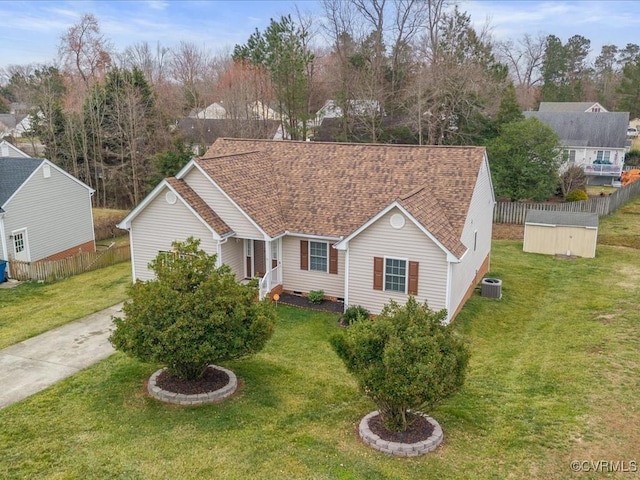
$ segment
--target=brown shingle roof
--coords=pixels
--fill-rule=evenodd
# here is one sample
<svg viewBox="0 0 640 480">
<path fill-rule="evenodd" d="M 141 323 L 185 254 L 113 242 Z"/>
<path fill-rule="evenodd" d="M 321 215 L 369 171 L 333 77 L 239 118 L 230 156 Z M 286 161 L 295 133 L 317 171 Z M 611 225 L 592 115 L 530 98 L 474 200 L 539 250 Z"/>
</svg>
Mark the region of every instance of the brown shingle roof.
<svg viewBox="0 0 640 480">
<path fill-rule="evenodd" d="M 460 241 L 469 205 L 484 156 L 484 147 L 463 147 L 355 144 L 227 139 L 218 139 L 197 162 L 227 194 L 272 237 L 285 231 L 332 237 L 347 236 L 396 200 L 449 250 L 456 255 L 461 255 L 465 250 Z"/>
<path fill-rule="evenodd" d="M 173 176 L 166 179 L 169 184 L 194 210 L 210 226 L 211 226 L 218 235 L 224 236 L 233 232 L 231 228 L 215 213 L 193 189 L 183 180 L 177 179 Z"/>
</svg>

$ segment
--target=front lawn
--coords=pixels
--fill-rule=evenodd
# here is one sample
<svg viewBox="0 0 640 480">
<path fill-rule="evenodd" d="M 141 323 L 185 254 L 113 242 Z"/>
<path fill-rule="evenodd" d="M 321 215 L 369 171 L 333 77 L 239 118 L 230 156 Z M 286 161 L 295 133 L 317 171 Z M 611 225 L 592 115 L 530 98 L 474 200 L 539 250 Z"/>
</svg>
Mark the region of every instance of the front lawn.
<svg viewBox="0 0 640 480">
<path fill-rule="evenodd" d="M 131 282 L 131 262 L 125 262 L 51 283 L 26 282 L 13 289 L 0 289 L 0 349 L 77 319 L 96 312 L 122 301 L 126 298 L 126 288 Z"/>
<path fill-rule="evenodd" d="M 337 328 L 335 316 L 281 306 L 274 336 L 258 356 L 227 363 L 244 383 L 238 395 L 221 404 L 182 409 L 154 401 L 145 394 L 144 383 L 157 366 L 140 363 L 118 354 L 22 402 L 0 411 L 0 478 L 185 479 L 208 478 L 267 479 L 280 478 L 375 479 L 379 478 L 504 479 L 571 479 L 570 461 L 633 461 L 640 450 L 640 413 L 636 405 L 640 386 L 640 357 L 637 304 L 640 269 L 637 250 L 599 245 L 597 259 L 566 259 L 523 253 L 521 242 L 495 241 L 491 275 L 503 279 L 503 300 L 473 296 L 455 322 L 455 327 L 468 340 L 472 353 L 467 382 L 461 391 L 432 413 L 445 430 L 445 444 L 435 452 L 415 459 L 388 458 L 363 445 L 356 436 L 356 425 L 374 407 L 360 392 L 326 341 Z"/>
</svg>

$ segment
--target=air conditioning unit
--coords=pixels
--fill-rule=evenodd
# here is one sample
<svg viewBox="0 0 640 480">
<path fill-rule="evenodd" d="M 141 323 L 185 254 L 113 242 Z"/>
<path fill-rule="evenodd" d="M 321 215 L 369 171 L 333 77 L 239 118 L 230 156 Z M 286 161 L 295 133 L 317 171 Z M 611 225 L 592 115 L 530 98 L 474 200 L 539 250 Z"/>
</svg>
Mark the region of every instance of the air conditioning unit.
<svg viewBox="0 0 640 480">
<path fill-rule="evenodd" d="M 491 298 L 501 299 L 502 295 L 502 282 L 500 279 L 490 278 L 484 278 L 481 283 L 481 296 Z"/>
</svg>

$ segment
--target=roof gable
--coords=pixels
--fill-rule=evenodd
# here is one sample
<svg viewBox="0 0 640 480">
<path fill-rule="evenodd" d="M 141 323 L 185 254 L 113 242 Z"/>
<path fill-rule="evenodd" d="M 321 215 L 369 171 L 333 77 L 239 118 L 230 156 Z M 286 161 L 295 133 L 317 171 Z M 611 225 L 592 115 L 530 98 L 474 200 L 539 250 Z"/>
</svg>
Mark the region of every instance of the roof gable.
<svg viewBox="0 0 640 480">
<path fill-rule="evenodd" d="M 216 233 L 222 237 L 227 236 L 233 233 L 232 229 L 224 222 L 184 180 L 179 180 L 174 177 L 166 178 L 166 181 L 173 189 L 187 204 L 193 211 L 199 215 L 204 222 L 212 228 Z"/>
<path fill-rule="evenodd" d="M 30 156 L 10 143 L 5 140 L 0 141 L 0 157 L 25 158 L 31 158 Z"/>
<path fill-rule="evenodd" d="M 485 154 L 483 147 L 467 147 L 349 144 L 313 142 L 285 142 L 230 139 L 219 139 L 197 163 L 220 188 L 225 192 L 272 237 L 287 232 L 336 238 L 348 236 L 397 199 L 399 204 L 438 239 L 452 253 L 459 254 L 465 250 L 460 241 L 471 199 Z"/>
<path fill-rule="evenodd" d="M 629 113 L 623 112 L 524 112 L 525 118 L 536 118 L 551 127 L 560 138 L 563 145 L 568 146 L 625 148 Z"/>
<path fill-rule="evenodd" d="M 541 102 L 537 111 L 544 112 L 587 112 L 594 108 L 594 112 L 609 112 L 602 105 L 597 102 Z"/>
<path fill-rule="evenodd" d="M 43 159 L 27 158 L 0 157 L 0 207 L 1 209 L 14 194 L 37 169 L 44 161 Z"/>
</svg>

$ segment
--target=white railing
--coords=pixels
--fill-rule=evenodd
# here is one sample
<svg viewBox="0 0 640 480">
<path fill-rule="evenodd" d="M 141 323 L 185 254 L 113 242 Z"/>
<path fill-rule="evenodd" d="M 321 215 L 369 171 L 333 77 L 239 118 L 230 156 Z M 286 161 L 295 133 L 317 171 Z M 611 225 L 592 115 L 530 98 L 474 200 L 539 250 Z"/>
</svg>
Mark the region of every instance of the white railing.
<svg viewBox="0 0 640 480">
<path fill-rule="evenodd" d="M 620 176 L 622 171 L 622 165 L 602 164 L 591 164 L 584 166 L 584 170 L 587 175 L 617 176 Z"/>
<path fill-rule="evenodd" d="M 281 264 L 279 264 L 269 271 L 260 279 L 259 284 L 259 299 L 261 300 L 271 292 L 271 290 L 282 283 L 282 273 Z"/>
</svg>

